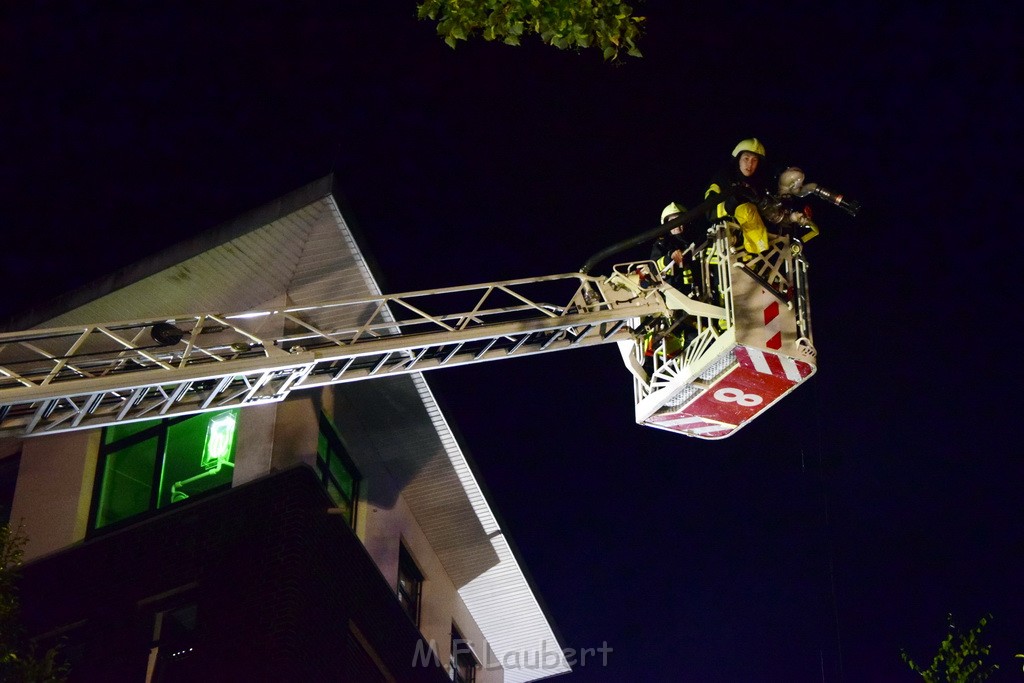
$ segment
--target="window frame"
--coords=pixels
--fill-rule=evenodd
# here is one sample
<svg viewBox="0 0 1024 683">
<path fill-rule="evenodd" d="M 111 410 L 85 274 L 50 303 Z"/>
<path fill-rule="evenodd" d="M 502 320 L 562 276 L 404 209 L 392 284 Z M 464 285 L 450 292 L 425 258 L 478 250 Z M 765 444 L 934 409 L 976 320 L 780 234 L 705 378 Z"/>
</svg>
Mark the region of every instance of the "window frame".
<svg viewBox="0 0 1024 683">
<path fill-rule="evenodd" d="M 102 430 L 98 452 L 86 534 L 86 538 L 92 538 L 149 518 L 175 507 L 231 488 L 231 481 L 210 488 L 184 501 L 172 501 L 160 507 L 161 484 L 167 459 L 167 442 L 172 428 L 187 421 L 203 417 L 211 419 L 217 414 L 235 412 L 238 417 L 238 408 L 221 411 L 210 411 L 153 420 L 151 425 L 110 443 L 106 443 L 107 426 Z M 152 439 L 156 441 L 149 501 L 145 510 L 99 527 L 97 525 L 105 480 L 111 456 Z"/>
<path fill-rule="evenodd" d="M 400 605 L 413 622 L 418 629 L 420 624 L 424 577 L 404 542 L 400 540 L 397 572 L 396 591 Z M 403 575 L 413 587 L 411 592 L 403 588 Z"/>
<path fill-rule="evenodd" d="M 316 471 L 321 484 L 330 496 L 331 486 L 348 504 L 350 512 L 348 521 L 351 528 L 356 528 L 360 486 L 362 479 L 360 472 L 353 462 L 337 428 L 325 412 L 321 411 L 318 416 L 318 438 L 316 454 Z M 330 457 L 334 457 L 352 480 L 352 489 L 351 500 L 347 499 L 344 489 L 332 471 Z M 320 453 L 320 437 L 326 439 L 328 450 L 327 455 Z"/>
<path fill-rule="evenodd" d="M 470 640 L 464 637 L 454 622 L 451 627 L 451 633 L 449 667 L 450 679 L 456 683 L 475 683 L 477 669 L 481 666 L 472 649 Z M 457 643 L 465 643 L 465 648 L 457 648 Z M 465 675 L 463 675 L 463 666 L 467 667 Z"/>
<path fill-rule="evenodd" d="M 137 605 L 141 641 L 146 644 L 147 650 L 145 659 L 146 683 L 157 683 L 168 678 L 175 678 L 174 672 L 180 672 L 181 662 L 187 659 L 193 659 L 203 647 L 202 615 L 204 611 L 199 601 L 198 583 L 192 582 L 157 595 L 140 600 Z M 174 615 L 191 609 L 193 622 L 190 629 L 184 632 L 173 632 Z M 174 651 L 173 646 L 187 646 L 187 650 Z"/>
</svg>

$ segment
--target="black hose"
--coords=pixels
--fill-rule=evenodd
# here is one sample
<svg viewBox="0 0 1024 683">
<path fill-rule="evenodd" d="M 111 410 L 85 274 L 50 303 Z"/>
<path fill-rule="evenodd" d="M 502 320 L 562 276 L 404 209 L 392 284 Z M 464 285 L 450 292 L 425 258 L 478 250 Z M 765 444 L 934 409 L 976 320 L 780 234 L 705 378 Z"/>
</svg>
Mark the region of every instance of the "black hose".
<svg viewBox="0 0 1024 683">
<path fill-rule="evenodd" d="M 663 235 L 671 232 L 674 228 L 685 225 L 706 216 L 707 212 L 738 191 L 735 187 L 725 188 L 723 192 L 715 195 L 694 208 L 673 219 L 662 224 L 656 228 L 646 231 L 628 239 L 612 245 L 598 252 L 589 258 L 580 269 L 580 273 L 588 274 L 591 269 L 605 259 L 624 250 L 652 241 Z"/>
</svg>

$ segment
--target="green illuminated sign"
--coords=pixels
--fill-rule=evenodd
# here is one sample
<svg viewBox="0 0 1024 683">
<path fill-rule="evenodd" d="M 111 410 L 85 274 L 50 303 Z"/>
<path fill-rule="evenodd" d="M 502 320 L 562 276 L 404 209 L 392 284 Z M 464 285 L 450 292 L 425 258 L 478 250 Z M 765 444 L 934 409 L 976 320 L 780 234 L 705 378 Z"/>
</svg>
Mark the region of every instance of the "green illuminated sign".
<svg viewBox="0 0 1024 683">
<path fill-rule="evenodd" d="M 206 424 L 205 437 L 202 443 L 202 454 L 199 461 L 201 472 L 194 474 L 185 469 L 180 473 L 192 475 L 174 481 L 170 488 L 171 502 L 178 502 L 221 483 L 230 482 L 230 469 L 222 476 L 222 467 L 233 468 L 234 442 L 237 420 L 237 410 L 209 418 Z"/>
<path fill-rule="evenodd" d="M 231 458 L 236 424 L 236 417 L 234 413 L 227 413 L 217 417 L 209 422 L 201 465 L 206 470 L 219 471 L 223 464 L 229 462 Z"/>
<path fill-rule="evenodd" d="M 101 450 L 101 463 L 97 494 L 99 498 L 95 515 L 95 527 L 99 528 L 230 485 L 232 481 L 236 446 L 235 435 L 238 424 L 238 410 L 228 412 L 206 413 L 179 420 L 158 420 L 113 426 L 105 429 Z"/>
</svg>

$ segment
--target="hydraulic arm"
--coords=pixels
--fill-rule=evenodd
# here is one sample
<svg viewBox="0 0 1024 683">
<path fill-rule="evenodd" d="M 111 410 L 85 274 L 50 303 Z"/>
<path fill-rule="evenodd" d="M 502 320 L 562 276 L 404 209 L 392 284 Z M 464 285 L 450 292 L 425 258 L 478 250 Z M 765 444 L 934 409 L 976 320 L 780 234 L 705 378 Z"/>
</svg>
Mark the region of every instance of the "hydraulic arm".
<svg viewBox="0 0 1024 683">
<path fill-rule="evenodd" d="M 580 274 L 566 274 L 325 303 L 321 305 L 235 313 L 212 312 L 0 334 L 0 437 L 41 435 L 134 421 L 280 401 L 294 390 L 612 342 L 632 343 L 637 333 L 627 322 L 669 314 L 663 297 L 657 290 L 639 291 L 617 284 L 616 277 L 601 278 Z"/>
</svg>

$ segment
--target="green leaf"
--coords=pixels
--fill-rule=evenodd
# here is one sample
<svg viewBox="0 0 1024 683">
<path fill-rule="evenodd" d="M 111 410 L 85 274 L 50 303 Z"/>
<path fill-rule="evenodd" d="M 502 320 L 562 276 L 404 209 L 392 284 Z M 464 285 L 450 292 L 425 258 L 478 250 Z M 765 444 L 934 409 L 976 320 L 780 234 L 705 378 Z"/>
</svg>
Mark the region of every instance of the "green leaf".
<svg viewBox="0 0 1024 683">
<path fill-rule="evenodd" d="M 543 42 L 557 48 L 597 48 L 606 60 L 616 60 L 623 54 L 634 57 L 642 56 L 636 44 L 644 17 L 635 17 L 632 5 L 624 0 L 490 0 L 423 0 L 416 5 L 418 18 L 437 21 L 437 33 L 453 48 L 453 41 L 467 40 L 478 37 L 488 41 L 501 40 L 511 45 L 519 45 L 523 36 L 533 34 Z"/>
</svg>

